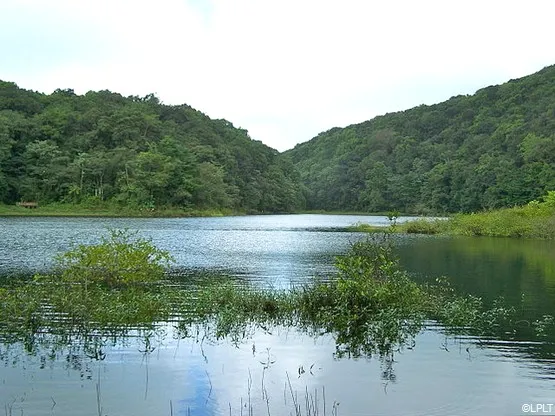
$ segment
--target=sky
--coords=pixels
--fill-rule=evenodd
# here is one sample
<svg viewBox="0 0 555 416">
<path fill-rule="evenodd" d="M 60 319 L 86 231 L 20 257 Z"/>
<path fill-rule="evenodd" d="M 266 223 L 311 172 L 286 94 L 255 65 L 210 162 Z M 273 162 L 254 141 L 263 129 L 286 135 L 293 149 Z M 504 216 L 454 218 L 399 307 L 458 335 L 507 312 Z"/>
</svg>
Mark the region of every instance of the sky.
<svg viewBox="0 0 555 416">
<path fill-rule="evenodd" d="M 80 95 L 92 90 L 110 90 L 126 96 L 156 94 L 164 104 L 187 104 L 213 118 L 223 118 L 248 131 L 251 137 L 281 151 L 289 149 L 333 127 L 342 127 L 394 111 L 400 111 L 422 104 L 433 104 L 461 94 L 472 94 L 478 89 L 530 74 L 555 63 L 553 20 L 555 1 L 545 0 L 516 1 L 474 0 L 458 1 L 276 0 L 0 0 L 0 79 L 15 82 L 22 88 L 48 93 L 58 88 L 70 88 Z"/>
</svg>

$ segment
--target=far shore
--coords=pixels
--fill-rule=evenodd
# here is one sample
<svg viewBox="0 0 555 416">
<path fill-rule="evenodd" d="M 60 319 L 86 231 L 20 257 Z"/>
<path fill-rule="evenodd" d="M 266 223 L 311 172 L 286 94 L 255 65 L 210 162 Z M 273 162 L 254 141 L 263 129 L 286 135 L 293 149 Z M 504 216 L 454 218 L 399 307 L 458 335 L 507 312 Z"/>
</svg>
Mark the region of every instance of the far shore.
<svg viewBox="0 0 555 416">
<path fill-rule="evenodd" d="M 40 206 L 36 208 L 28 208 L 12 205 L 0 205 L 0 217 L 89 217 L 142 218 L 169 218 L 192 217 L 213 217 L 245 215 L 246 213 L 229 210 L 212 210 L 172 208 L 152 209 L 133 209 L 124 207 L 120 208 L 116 207 L 83 207 L 76 205 L 70 205 L 56 204 L 50 205 Z"/>
<path fill-rule="evenodd" d="M 294 215 L 305 214 L 330 215 L 375 216 L 387 216 L 389 213 L 381 212 L 373 213 L 357 211 L 340 211 L 306 210 L 291 212 L 251 212 L 239 211 L 228 209 L 190 209 L 174 207 L 154 209 L 135 209 L 124 207 L 108 207 L 104 206 L 96 207 L 86 207 L 70 204 L 52 204 L 30 208 L 14 205 L 0 205 L 0 217 L 94 217 L 137 218 L 176 218 L 199 217 L 246 216 L 244 215 Z M 417 217 L 413 214 L 399 214 L 399 216 L 408 217 Z"/>
</svg>

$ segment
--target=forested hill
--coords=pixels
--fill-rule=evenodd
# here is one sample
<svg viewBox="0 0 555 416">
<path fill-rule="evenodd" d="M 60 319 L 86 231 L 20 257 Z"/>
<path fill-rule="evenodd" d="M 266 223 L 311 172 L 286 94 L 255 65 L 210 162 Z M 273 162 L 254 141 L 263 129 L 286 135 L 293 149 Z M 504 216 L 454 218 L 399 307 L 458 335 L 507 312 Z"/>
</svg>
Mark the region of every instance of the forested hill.
<svg viewBox="0 0 555 416">
<path fill-rule="evenodd" d="M 421 106 L 402 112 L 390 114 L 344 128 L 334 128 L 287 152 L 292 159 L 308 189 L 308 209 L 385 211 L 391 209 L 417 213 L 472 211 L 523 204 L 555 188 L 555 66 L 550 66 L 535 74 L 497 86 L 491 86 L 480 90 L 471 96 L 457 96 L 437 105 Z"/>
<path fill-rule="evenodd" d="M 290 162 L 276 151 L 249 138 L 247 131 L 235 128 L 228 120 L 214 120 L 186 105 L 176 106 L 162 105 L 155 96 L 125 97 L 109 91 L 89 92 L 81 97 L 70 90 L 58 90 L 48 95 L 21 89 L 14 83 L 0 81 L 0 203 L 12 204 L 18 201 L 36 201 L 40 203 L 63 202 L 92 206 L 109 203 L 135 209 L 151 209 L 161 207 L 187 207 L 199 209 L 234 209 L 249 212 L 283 212 L 295 210 L 304 205 L 301 183 Z"/>
</svg>

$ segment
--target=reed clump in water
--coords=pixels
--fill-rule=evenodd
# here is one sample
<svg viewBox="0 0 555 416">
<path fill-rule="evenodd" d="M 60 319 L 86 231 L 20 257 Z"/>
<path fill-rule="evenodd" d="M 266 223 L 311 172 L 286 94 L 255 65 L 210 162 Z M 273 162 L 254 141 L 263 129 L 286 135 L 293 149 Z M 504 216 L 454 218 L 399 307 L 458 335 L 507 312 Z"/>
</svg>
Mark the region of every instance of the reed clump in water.
<svg viewBox="0 0 555 416">
<path fill-rule="evenodd" d="M 162 284 L 166 268 L 171 259 L 168 253 L 158 249 L 148 241 L 136 238 L 126 231 L 113 231 L 97 245 L 87 246 L 80 245 L 57 258 L 56 272 L 46 275 L 36 275 L 30 280 L 19 280 L 5 281 L 0 291 L 0 337 L 21 336 L 28 338 L 40 333 L 45 334 L 67 333 L 86 334 L 97 331 L 109 331 L 116 332 L 126 327 L 150 326 L 155 322 L 170 318 L 171 308 L 164 296 L 169 290 Z"/>
</svg>

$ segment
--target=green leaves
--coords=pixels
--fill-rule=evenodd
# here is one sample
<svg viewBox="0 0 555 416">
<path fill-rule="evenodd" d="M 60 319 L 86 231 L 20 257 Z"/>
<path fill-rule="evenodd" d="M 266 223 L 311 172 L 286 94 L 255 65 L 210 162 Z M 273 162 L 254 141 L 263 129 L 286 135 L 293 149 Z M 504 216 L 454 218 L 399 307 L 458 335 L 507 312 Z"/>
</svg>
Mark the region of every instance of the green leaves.
<svg viewBox="0 0 555 416">
<path fill-rule="evenodd" d="M 100 244 L 88 246 L 80 245 L 57 258 L 58 267 L 61 272 L 62 280 L 69 283 L 86 284 L 95 284 L 115 288 L 121 288 L 159 282 L 162 278 L 166 268 L 172 260 L 170 253 L 158 249 L 149 241 L 132 237 L 130 233 L 126 231 L 112 230 L 109 237 L 103 237 Z"/>
<path fill-rule="evenodd" d="M 165 106 L 152 94 L 143 97 L 125 97 L 108 91 L 90 92 L 81 97 L 70 90 L 58 90 L 49 96 L 19 89 L 15 84 L 1 82 L 0 87 L 0 203 L 13 204 L 23 199 L 53 204 L 59 202 L 75 204 L 81 207 L 94 206 L 125 208 L 136 214 L 168 209 L 180 209 L 182 214 L 196 209 L 223 211 L 229 209 L 245 212 L 288 212 L 304 207 L 303 188 L 292 164 L 274 150 L 259 142 L 251 140 L 246 130 L 236 128 L 227 120 L 214 120 L 186 105 Z"/>
<path fill-rule="evenodd" d="M 554 115 L 555 89 L 555 66 L 551 66 L 533 75 L 498 86 L 480 90 L 473 96 L 460 96 L 432 106 L 420 106 L 406 111 L 389 114 L 343 128 L 333 128 L 285 153 L 294 161 L 308 189 L 308 206 L 312 209 L 379 212 L 396 209 L 406 213 L 426 214 L 452 212 L 470 212 L 519 205 L 538 197 L 547 190 L 555 188 L 555 120 Z"/>
</svg>

